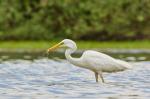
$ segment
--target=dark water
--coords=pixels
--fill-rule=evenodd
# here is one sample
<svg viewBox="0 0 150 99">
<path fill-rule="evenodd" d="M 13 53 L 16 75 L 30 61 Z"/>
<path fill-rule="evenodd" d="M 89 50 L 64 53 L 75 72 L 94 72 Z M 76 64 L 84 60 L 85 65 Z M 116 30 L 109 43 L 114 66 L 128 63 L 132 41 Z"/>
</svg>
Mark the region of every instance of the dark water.
<svg viewBox="0 0 150 99">
<path fill-rule="evenodd" d="M 108 54 L 116 58 L 117 58 L 129 61 L 133 65 L 133 69 L 121 72 L 108 74 L 108 73 L 103 74 L 106 81 L 106 83 L 96 83 L 94 78 L 94 74 L 90 71 L 80 68 L 74 66 L 68 62 L 64 59 L 64 55 L 59 53 L 60 54 L 53 53 L 47 58 L 45 54 L 33 54 L 29 53 L 21 54 L 13 53 L 5 54 L 1 54 L 0 71 L 0 99 L 58 99 L 87 98 L 92 99 L 90 98 L 103 99 L 149 99 L 150 95 L 150 54 Z M 73 55 L 78 57 L 79 55 Z"/>
</svg>

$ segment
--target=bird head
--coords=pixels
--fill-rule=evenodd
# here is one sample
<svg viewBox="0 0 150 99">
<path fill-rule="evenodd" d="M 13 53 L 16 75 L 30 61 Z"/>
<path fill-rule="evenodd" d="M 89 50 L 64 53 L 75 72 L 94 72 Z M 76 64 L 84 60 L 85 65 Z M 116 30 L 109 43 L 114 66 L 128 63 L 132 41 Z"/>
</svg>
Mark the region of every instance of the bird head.
<svg viewBox="0 0 150 99">
<path fill-rule="evenodd" d="M 51 47 L 47 50 L 47 54 L 48 53 L 55 50 L 59 48 L 67 48 L 76 50 L 77 49 L 76 44 L 75 42 L 69 39 L 65 39 L 55 45 Z"/>
</svg>

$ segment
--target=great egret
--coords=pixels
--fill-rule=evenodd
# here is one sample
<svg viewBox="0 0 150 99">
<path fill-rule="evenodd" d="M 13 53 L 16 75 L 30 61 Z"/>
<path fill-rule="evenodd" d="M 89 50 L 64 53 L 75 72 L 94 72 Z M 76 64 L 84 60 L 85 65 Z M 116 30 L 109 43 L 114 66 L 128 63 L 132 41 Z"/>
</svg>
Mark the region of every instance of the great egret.
<svg viewBox="0 0 150 99">
<path fill-rule="evenodd" d="M 105 54 L 95 51 L 91 50 L 85 51 L 81 57 L 79 58 L 74 58 L 70 55 L 73 53 L 77 50 L 77 47 L 75 42 L 69 39 L 65 39 L 63 40 L 59 43 L 48 49 L 47 51 L 49 54 L 49 52 L 61 47 L 65 47 L 66 49 L 65 54 L 66 58 L 68 61 L 76 66 L 88 69 L 94 72 L 95 74 L 95 78 L 97 83 L 98 81 L 98 76 L 99 74 L 102 81 L 103 82 L 104 82 L 103 75 L 102 77 L 102 72 L 110 72 L 108 73 L 113 72 L 122 71 L 126 69 L 131 68 L 131 65 L 130 64 L 126 62 L 121 60 L 115 59 Z"/>
</svg>

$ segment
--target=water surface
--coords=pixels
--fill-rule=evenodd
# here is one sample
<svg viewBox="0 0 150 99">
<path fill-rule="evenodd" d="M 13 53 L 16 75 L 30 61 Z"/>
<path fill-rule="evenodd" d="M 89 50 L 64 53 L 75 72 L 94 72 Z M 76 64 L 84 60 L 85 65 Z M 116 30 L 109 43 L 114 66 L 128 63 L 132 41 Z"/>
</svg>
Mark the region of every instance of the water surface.
<svg viewBox="0 0 150 99">
<path fill-rule="evenodd" d="M 24 58 L 12 58 L 12 56 L 2 55 L 0 65 L 0 99 L 64 99 L 81 98 L 112 99 L 149 99 L 150 95 L 150 61 L 148 61 L 148 56 L 144 55 L 140 55 L 135 57 L 132 55 L 119 55 L 114 57 L 125 60 L 129 61 L 133 65 L 133 69 L 111 74 L 105 73 L 104 76 L 106 83 L 96 83 L 95 80 L 94 75 L 91 71 L 84 69 L 76 67 L 64 59 L 61 59 L 57 57 L 53 59 L 44 57 L 38 57 L 34 58 L 29 55 L 24 56 Z M 57 56 L 56 54 L 52 56 Z"/>
</svg>

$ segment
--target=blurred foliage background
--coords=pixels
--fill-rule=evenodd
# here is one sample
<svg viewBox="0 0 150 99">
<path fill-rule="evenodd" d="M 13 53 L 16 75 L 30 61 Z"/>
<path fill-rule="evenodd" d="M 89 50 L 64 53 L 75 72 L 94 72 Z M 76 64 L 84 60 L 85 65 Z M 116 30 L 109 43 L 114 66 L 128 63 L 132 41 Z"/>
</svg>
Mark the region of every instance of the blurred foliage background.
<svg viewBox="0 0 150 99">
<path fill-rule="evenodd" d="M 0 0 L 0 40 L 45 40 L 56 39 L 69 38 L 79 40 L 98 40 L 102 41 L 113 40 L 133 40 L 150 39 L 150 0 Z"/>
</svg>

